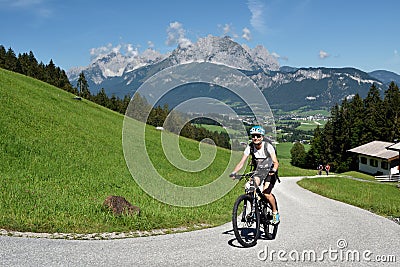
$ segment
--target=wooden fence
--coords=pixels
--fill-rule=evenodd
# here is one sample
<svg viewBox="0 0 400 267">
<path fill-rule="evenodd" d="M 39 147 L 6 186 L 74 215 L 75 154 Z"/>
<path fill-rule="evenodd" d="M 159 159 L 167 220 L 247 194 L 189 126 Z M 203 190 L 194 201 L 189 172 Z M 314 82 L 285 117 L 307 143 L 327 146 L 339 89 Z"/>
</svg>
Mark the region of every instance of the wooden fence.
<svg viewBox="0 0 400 267">
<path fill-rule="evenodd" d="M 375 176 L 375 179 L 381 182 L 400 182 L 400 174 L 394 174 L 392 175 L 385 175 Z"/>
</svg>

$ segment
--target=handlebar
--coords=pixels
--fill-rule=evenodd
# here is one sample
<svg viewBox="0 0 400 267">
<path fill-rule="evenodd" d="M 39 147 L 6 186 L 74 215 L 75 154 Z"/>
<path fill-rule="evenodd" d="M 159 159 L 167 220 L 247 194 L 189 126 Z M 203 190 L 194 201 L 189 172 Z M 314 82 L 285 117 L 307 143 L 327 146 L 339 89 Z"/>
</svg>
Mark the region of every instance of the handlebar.
<svg viewBox="0 0 400 267">
<path fill-rule="evenodd" d="M 248 178 L 252 177 L 255 173 L 255 171 L 251 171 L 253 172 L 249 172 L 241 175 L 239 174 L 230 174 L 229 176 L 235 180 L 240 180 L 244 178 Z M 273 172 L 276 178 L 279 183 L 281 182 L 278 175 L 274 170 Z"/>
<path fill-rule="evenodd" d="M 235 179 L 240 180 L 244 178 L 249 178 L 253 176 L 255 172 L 253 171 L 251 172 L 250 172 L 242 174 L 231 174 L 230 177 L 235 178 L 233 179 L 237 180 Z"/>
</svg>

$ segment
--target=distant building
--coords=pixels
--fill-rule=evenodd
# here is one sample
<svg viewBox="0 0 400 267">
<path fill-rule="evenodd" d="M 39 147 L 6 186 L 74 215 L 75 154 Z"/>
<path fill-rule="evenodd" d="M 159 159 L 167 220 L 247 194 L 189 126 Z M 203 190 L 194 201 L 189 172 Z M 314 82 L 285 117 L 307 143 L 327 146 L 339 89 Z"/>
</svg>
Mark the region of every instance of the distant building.
<svg viewBox="0 0 400 267">
<path fill-rule="evenodd" d="M 395 143 L 397 144 L 392 145 L 386 148 L 389 150 L 392 150 L 397 152 L 398 154 L 398 161 L 397 172 L 393 172 L 392 174 L 400 174 L 400 162 L 399 164 L 400 158 L 400 143 Z"/>
<path fill-rule="evenodd" d="M 379 141 L 372 141 L 372 142 L 359 146 L 347 151 L 358 154 L 358 159 L 359 171 L 374 175 L 388 175 L 395 174 L 399 173 L 399 163 L 400 143 L 395 143 Z"/>
</svg>

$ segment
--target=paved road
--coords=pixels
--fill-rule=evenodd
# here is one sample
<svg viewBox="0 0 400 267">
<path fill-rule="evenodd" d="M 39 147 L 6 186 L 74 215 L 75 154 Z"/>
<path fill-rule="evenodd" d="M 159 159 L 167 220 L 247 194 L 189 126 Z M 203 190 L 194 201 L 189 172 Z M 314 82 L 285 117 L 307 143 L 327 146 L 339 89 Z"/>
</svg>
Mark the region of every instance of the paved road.
<svg viewBox="0 0 400 267">
<path fill-rule="evenodd" d="M 389 220 L 358 208 L 319 196 L 297 186 L 296 181 L 300 178 L 286 178 L 274 189 L 279 202 L 282 221 L 275 240 L 260 240 L 255 247 L 247 249 L 241 248 L 235 239 L 230 223 L 215 228 L 177 234 L 117 240 L 102 240 L 96 241 L 43 239 L 10 237 L 0 236 L 0 266 L 174 266 L 248 266 L 253 263 L 257 266 L 264 266 L 273 264 L 279 266 L 292 266 L 297 263 L 302 266 L 325 265 L 340 266 L 399 266 L 400 258 L 400 226 Z M 383 264 L 373 260 L 393 261 Z M 298 262 L 294 260 L 298 254 Z"/>
</svg>

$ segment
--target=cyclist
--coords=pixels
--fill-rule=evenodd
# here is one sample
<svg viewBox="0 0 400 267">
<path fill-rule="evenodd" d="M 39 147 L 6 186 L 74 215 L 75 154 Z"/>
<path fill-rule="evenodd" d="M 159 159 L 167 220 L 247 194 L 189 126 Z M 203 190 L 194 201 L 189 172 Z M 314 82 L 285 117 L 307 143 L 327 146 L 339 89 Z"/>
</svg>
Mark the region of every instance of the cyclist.
<svg viewBox="0 0 400 267">
<path fill-rule="evenodd" d="M 263 141 L 264 139 L 265 131 L 263 127 L 259 126 L 255 126 L 250 129 L 250 134 L 253 141 L 245 148 L 243 156 L 239 163 L 236 166 L 230 176 L 231 177 L 235 177 L 236 173 L 239 172 L 247 161 L 249 156 L 251 154 L 255 170 L 255 181 L 257 185 L 263 193 L 270 203 L 273 213 L 273 219 L 272 223 L 276 224 L 280 222 L 280 216 L 277 210 L 275 198 L 271 193 L 272 190 L 276 181 L 276 175 L 279 165 L 274 147 L 269 142 Z"/>
</svg>

